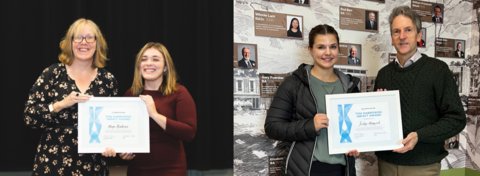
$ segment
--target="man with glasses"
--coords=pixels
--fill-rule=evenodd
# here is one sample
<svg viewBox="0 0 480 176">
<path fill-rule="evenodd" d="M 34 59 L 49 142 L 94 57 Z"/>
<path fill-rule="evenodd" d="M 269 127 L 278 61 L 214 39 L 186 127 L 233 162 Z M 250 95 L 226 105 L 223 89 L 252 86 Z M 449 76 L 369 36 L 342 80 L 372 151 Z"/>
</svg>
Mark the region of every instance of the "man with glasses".
<svg viewBox="0 0 480 176">
<path fill-rule="evenodd" d="M 248 68 L 255 67 L 255 61 L 251 60 L 250 59 L 250 49 L 246 47 L 242 48 L 242 54 L 243 58 L 239 61 L 238 62 L 238 66 L 241 67 L 246 67 Z"/>
<path fill-rule="evenodd" d="M 450 69 L 445 62 L 418 52 L 416 44 L 422 37 L 420 16 L 407 6 L 401 6 L 394 9 L 390 14 L 389 19 L 392 42 L 397 52 L 397 59 L 379 70 L 373 90 L 381 91 L 392 90 L 399 90 L 400 94 L 403 135 L 406 138 L 402 141 L 403 147 L 390 151 L 377 151 L 379 176 L 406 175 L 439 176 L 441 167 L 440 161 L 449 154 L 444 147 L 445 141 L 463 130 L 466 125 L 466 116 Z"/>
<path fill-rule="evenodd" d="M 434 12 L 434 16 L 432 17 L 432 21 L 438 23 L 443 23 L 443 20 L 441 16 L 440 18 L 441 12 L 441 7 L 437 5 L 436 7 L 435 5 Z"/>
</svg>

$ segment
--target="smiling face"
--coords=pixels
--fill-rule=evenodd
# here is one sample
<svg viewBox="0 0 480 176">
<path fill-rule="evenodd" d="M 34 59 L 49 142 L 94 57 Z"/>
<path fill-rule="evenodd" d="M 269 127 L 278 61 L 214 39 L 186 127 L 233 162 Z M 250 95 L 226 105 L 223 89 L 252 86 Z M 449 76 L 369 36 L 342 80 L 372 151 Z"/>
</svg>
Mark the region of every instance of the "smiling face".
<svg viewBox="0 0 480 176">
<path fill-rule="evenodd" d="M 165 61 L 163 56 L 157 49 L 153 48 L 150 48 L 144 51 L 140 65 L 141 74 L 145 81 L 155 81 L 162 80 L 162 77 L 165 70 L 166 72 Z"/>
<path fill-rule="evenodd" d="M 251 52 L 250 53 L 250 49 L 246 48 L 244 49 L 243 50 L 243 57 L 247 60 L 249 60 Z"/>
<path fill-rule="evenodd" d="M 370 21 L 374 21 L 375 19 L 375 14 L 374 13 L 370 13 L 369 16 Z"/>
<path fill-rule="evenodd" d="M 422 37 L 422 33 L 417 33 L 416 27 L 410 18 L 403 15 L 399 15 L 393 20 L 392 25 L 392 44 L 395 48 L 397 52 L 397 57 L 407 59 L 414 55 L 417 49 L 417 41 L 420 41 Z"/>
<path fill-rule="evenodd" d="M 79 43 L 77 43 L 72 40 L 72 47 L 74 58 L 74 60 L 92 60 L 96 50 L 96 40 L 92 43 L 88 43 L 85 38 Z M 81 32 L 74 34 L 74 37 L 82 36 L 83 37 L 95 37 L 95 35 L 91 27 L 88 23 L 86 23 L 81 31 Z"/>
<path fill-rule="evenodd" d="M 317 67 L 325 69 L 333 69 L 334 64 L 337 62 L 338 58 L 339 49 L 338 48 L 337 38 L 332 34 L 325 34 L 327 35 L 318 34 L 315 38 L 314 43 L 312 47 L 309 46 L 308 49 L 311 56 L 313 57 L 314 61 L 314 66 Z"/>
<path fill-rule="evenodd" d="M 353 58 L 355 58 L 357 53 L 357 51 L 356 47 L 352 47 L 350 50 L 350 56 Z"/>
<path fill-rule="evenodd" d="M 292 27 L 293 29 L 297 29 L 298 27 L 298 21 L 297 20 L 293 20 L 292 23 Z"/>
<path fill-rule="evenodd" d="M 461 44 L 462 43 L 458 43 L 457 46 L 457 50 L 460 51 L 461 51 L 461 47 L 462 49 Z"/>
</svg>

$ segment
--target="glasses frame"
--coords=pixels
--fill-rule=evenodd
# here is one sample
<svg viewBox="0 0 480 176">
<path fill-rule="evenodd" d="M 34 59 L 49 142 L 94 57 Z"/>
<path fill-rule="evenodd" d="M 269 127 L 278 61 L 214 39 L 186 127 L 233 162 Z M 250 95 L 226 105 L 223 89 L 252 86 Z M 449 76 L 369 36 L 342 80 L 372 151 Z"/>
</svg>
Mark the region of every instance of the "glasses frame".
<svg viewBox="0 0 480 176">
<path fill-rule="evenodd" d="M 87 43 L 95 43 L 96 41 L 96 36 L 92 37 L 94 38 L 94 41 L 92 42 L 88 42 L 86 38 L 87 37 L 89 36 L 78 36 L 83 38 L 81 40 L 80 42 L 75 42 L 75 38 L 76 37 L 72 36 L 72 41 L 76 43 L 82 43 L 84 39 Z"/>
</svg>

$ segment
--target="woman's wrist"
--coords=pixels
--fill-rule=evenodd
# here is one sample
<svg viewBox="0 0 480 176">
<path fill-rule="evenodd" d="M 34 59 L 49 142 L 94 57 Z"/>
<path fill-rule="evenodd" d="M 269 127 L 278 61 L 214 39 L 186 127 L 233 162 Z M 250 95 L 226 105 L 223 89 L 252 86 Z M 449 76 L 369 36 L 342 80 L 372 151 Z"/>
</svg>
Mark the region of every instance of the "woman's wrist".
<svg viewBox="0 0 480 176">
<path fill-rule="evenodd" d="M 62 102 L 63 100 L 59 102 L 57 102 L 53 104 L 52 105 L 54 109 L 54 112 L 57 113 L 61 111 L 61 110 L 65 108 L 62 106 Z"/>
</svg>

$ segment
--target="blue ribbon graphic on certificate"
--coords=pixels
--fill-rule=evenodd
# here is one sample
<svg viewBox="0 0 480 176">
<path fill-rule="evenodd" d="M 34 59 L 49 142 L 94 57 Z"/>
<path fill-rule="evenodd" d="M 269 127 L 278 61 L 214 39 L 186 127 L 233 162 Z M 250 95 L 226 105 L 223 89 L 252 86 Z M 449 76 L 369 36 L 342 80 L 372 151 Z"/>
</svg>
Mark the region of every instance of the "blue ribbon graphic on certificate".
<svg viewBox="0 0 480 176">
<path fill-rule="evenodd" d="M 98 117 L 101 112 L 103 108 L 104 107 L 89 107 L 89 112 L 90 116 L 89 121 L 89 131 L 90 139 L 89 143 L 100 143 L 99 136 L 102 126 Z"/>
<path fill-rule="evenodd" d="M 338 110 L 338 125 L 338 129 L 340 136 L 340 143 L 348 143 L 369 142 L 383 140 L 390 140 L 390 133 L 388 129 L 390 124 L 389 122 L 387 105 L 384 101 L 380 103 L 366 103 L 344 104 L 337 104 Z"/>
<path fill-rule="evenodd" d="M 338 106 L 339 116 L 339 129 L 341 137 L 340 142 L 341 143 L 351 143 L 352 141 L 350 137 L 350 133 L 352 125 L 352 123 L 348 116 L 348 112 L 349 112 L 352 106 L 352 104 L 347 104 L 343 105 L 343 106 L 339 104 Z"/>
</svg>

